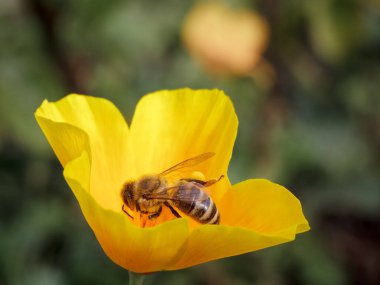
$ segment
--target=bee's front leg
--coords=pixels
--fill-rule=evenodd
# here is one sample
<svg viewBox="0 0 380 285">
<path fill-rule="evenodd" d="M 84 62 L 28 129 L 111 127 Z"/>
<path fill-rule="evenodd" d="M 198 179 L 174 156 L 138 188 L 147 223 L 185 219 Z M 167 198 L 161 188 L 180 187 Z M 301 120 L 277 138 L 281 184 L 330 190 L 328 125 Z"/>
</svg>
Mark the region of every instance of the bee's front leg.
<svg viewBox="0 0 380 285">
<path fill-rule="evenodd" d="M 148 219 L 151 220 L 153 220 L 159 217 L 162 211 L 162 206 L 160 206 L 157 211 L 158 212 L 156 212 L 152 214 L 148 215 Z"/>
<path fill-rule="evenodd" d="M 123 203 L 122 207 L 122 211 L 126 213 L 131 219 L 134 219 L 134 217 L 129 214 L 124 208 L 125 205 Z"/>
</svg>

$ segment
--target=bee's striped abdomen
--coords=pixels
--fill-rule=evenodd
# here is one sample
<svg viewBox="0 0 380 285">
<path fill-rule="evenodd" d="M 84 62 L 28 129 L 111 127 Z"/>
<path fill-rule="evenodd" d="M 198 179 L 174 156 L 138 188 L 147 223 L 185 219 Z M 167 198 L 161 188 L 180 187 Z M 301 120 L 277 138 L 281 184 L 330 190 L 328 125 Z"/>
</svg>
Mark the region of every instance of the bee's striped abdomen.
<svg viewBox="0 0 380 285">
<path fill-rule="evenodd" d="M 181 211 L 192 218 L 200 223 L 205 224 L 219 224 L 220 220 L 219 212 L 215 204 L 209 196 L 197 186 L 193 185 L 190 187 L 186 187 L 186 185 L 181 185 L 178 189 L 178 195 L 181 195 L 181 191 L 191 191 L 192 201 L 183 200 L 174 202 L 173 205 Z"/>
</svg>

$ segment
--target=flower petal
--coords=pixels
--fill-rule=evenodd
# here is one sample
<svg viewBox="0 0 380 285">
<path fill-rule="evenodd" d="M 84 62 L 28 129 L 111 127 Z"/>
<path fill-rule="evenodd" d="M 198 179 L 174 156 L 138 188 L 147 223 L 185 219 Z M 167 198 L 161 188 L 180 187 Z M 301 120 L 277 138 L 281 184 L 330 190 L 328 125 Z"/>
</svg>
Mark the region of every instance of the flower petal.
<svg viewBox="0 0 380 285">
<path fill-rule="evenodd" d="M 180 89 L 171 91 L 160 91 L 144 96 L 137 106 L 133 119 L 130 132 L 131 152 L 139 159 L 135 161 L 136 169 L 135 176 L 151 173 L 159 173 L 180 162 L 200 154 L 208 152 L 216 152 L 215 156 L 197 166 L 194 170 L 201 171 L 207 179 L 217 178 L 221 175 L 226 173 L 236 135 L 238 122 L 231 100 L 220 90 L 200 90 Z M 223 190 L 219 189 L 214 192 L 222 195 Z"/>
<path fill-rule="evenodd" d="M 120 190 L 122 185 L 125 181 L 125 173 L 128 173 L 127 141 L 128 127 L 123 117 L 115 106 L 110 102 L 105 99 L 74 94 L 72 94 L 55 103 L 44 101 L 35 114 L 37 120 L 60 161 L 64 167 L 68 162 L 77 157 L 81 150 L 85 150 L 90 154 L 91 160 L 91 192 L 94 197 L 103 207 L 120 211 Z M 86 147 L 86 142 L 89 147 Z"/>
<path fill-rule="evenodd" d="M 227 192 L 218 205 L 221 215 L 221 225 L 217 226 L 210 225 L 206 225 L 195 228 L 191 233 L 187 247 L 182 258 L 173 266 L 169 269 L 179 269 L 216 259 L 245 253 L 261 249 L 293 240 L 296 234 L 309 230 L 309 226 L 307 221 L 303 215 L 300 203 L 289 191 L 279 185 L 270 182 L 266 180 L 257 179 L 255 180 L 248 180 L 235 185 L 231 190 Z"/>
<path fill-rule="evenodd" d="M 213 225 L 203 225 L 193 230 L 190 235 L 186 249 L 184 251 L 182 258 L 172 266 L 167 268 L 169 270 L 177 270 L 213 260 L 241 254 L 261 249 L 283 243 L 294 239 L 295 228 L 288 228 L 282 232 L 282 236 L 273 236 L 256 233 L 248 229 L 221 225 L 217 226 Z"/>
<path fill-rule="evenodd" d="M 309 225 L 303 214 L 300 202 L 293 194 L 283 187 L 264 179 L 252 179 L 244 181 L 233 186 L 231 190 L 227 192 L 219 204 L 218 204 L 221 215 L 222 223 L 226 225 L 239 226 L 253 230 L 256 232 L 266 234 L 275 234 L 291 227 L 296 226 L 297 234 L 309 230 Z"/>
<path fill-rule="evenodd" d="M 182 249 L 186 243 L 186 239 L 188 235 L 188 225 L 186 219 L 176 219 L 152 228 L 140 228 L 131 224 L 127 216 L 123 213 L 119 213 L 105 209 L 98 204 L 85 189 L 88 185 L 89 181 L 82 177 L 89 177 L 90 167 L 89 156 L 84 151 L 80 157 L 68 163 L 64 171 L 64 176 L 74 193 L 80 205 L 82 211 L 87 221 L 107 256 L 117 264 L 128 270 L 141 273 L 153 272 L 163 270 L 177 261 L 183 251 Z"/>
</svg>

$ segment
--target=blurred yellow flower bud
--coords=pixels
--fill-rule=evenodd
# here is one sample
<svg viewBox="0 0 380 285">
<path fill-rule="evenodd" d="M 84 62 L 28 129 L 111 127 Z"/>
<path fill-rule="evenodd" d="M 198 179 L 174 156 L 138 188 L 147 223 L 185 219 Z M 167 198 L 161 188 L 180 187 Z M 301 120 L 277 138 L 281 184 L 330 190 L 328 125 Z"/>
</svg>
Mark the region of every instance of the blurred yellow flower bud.
<svg viewBox="0 0 380 285">
<path fill-rule="evenodd" d="M 269 34 L 269 28 L 265 19 L 253 11 L 245 9 L 233 9 L 217 1 L 208 1 L 197 3 L 184 20 L 182 35 L 184 43 L 191 54 L 206 70 L 215 74 L 226 74 L 245 75 L 251 72 L 261 58 L 263 52 L 267 46 Z"/>
</svg>

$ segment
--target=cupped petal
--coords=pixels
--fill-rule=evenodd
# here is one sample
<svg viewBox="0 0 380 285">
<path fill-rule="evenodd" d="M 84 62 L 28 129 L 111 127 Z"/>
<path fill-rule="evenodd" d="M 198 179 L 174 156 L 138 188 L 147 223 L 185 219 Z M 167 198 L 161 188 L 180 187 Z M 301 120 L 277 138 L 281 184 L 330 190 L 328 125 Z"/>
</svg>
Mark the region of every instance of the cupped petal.
<svg viewBox="0 0 380 285">
<path fill-rule="evenodd" d="M 181 89 L 172 91 L 166 90 L 160 91 L 144 96 L 138 104 L 132 122 L 130 132 L 131 151 L 135 158 L 136 172 L 132 175 L 137 176 L 149 173 L 159 173 L 180 162 L 200 154 L 208 152 L 216 152 L 215 156 L 196 166 L 193 170 L 202 172 L 207 179 L 219 178 L 221 174 L 226 174 L 236 135 L 238 122 L 233 106 L 228 96 L 219 90 L 202 90 Z M 214 199 L 218 199 L 217 195 L 222 195 L 223 190 L 215 189 Z M 218 183 L 221 185 L 229 183 Z"/>
<path fill-rule="evenodd" d="M 82 150 L 86 150 L 90 154 L 91 160 L 91 176 L 90 180 L 91 186 L 91 193 L 94 197 L 103 207 L 120 211 L 120 190 L 125 178 L 125 173 L 128 173 L 127 143 L 128 127 L 123 117 L 119 111 L 110 101 L 100 98 L 75 94 L 71 94 L 59 101 L 51 103 L 45 100 L 35 113 L 36 118 L 53 149 L 64 167 L 70 161 L 78 156 Z"/>
<path fill-rule="evenodd" d="M 294 240 L 296 234 L 309 230 L 309 225 L 302 212 L 301 206 L 298 200 L 287 190 L 283 187 L 267 180 L 259 179 L 254 180 L 248 180 L 233 186 L 233 188 L 226 193 L 218 205 L 221 217 L 221 225 L 218 226 L 208 225 L 201 226 L 193 229 L 189 237 L 188 244 L 181 259 L 169 269 L 180 269 L 220 258 L 237 255 L 261 249 Z"/>
<path fill-rule="evenodd" d="M 89 155 L 84 151 L 80 157 L 68 163 L 64 170 L 64 174 L 65 178 L 76 197 L 83 213 L 87 221 L 107 256 L 113 261 L 126 269 L 134 272 L 145 273 L 164 270 L 172 265 L 180 258 L 186 243 L 189 232 L 186 219 L 176 219 L 151 228 L 140 228 L 133 225 L 125 214 L 105 209 L 85 190 L 89 187 L 89 181 L 84 177 L 89 177 L 90 167 Z"/>
<path fill-rule="evenodd" d="M 49 119 L 38 114 L 39 110 L 36 113 L 36 117 L 37 121 L 49 143 L 52 146 L 53 150 L 63 167 L 70 161 L 80 156 L 81 152 L 85 150 L 90 153 L 89 139 L 87 134 L 82 130 L 74 126 L 67 123 L 60 122 L 56 122 Z"/>
<path fill-rule="evenodd" d="M 300 233 L 309 230 L 309 224 L 303 214 L 301 204 L 297 198 L 292 193 L 282 186 L 265 179 L 251 179 L 239 183 L 233 186 L 224 196 L 218 205 L 221 215 L 221 220 L 223 224 L 227 225 L 244 227 L 259 233 L 268 234 L 275 234 L 284 230 L 284 229 L 296 226 L 296 233 Z"/>
</svg>

